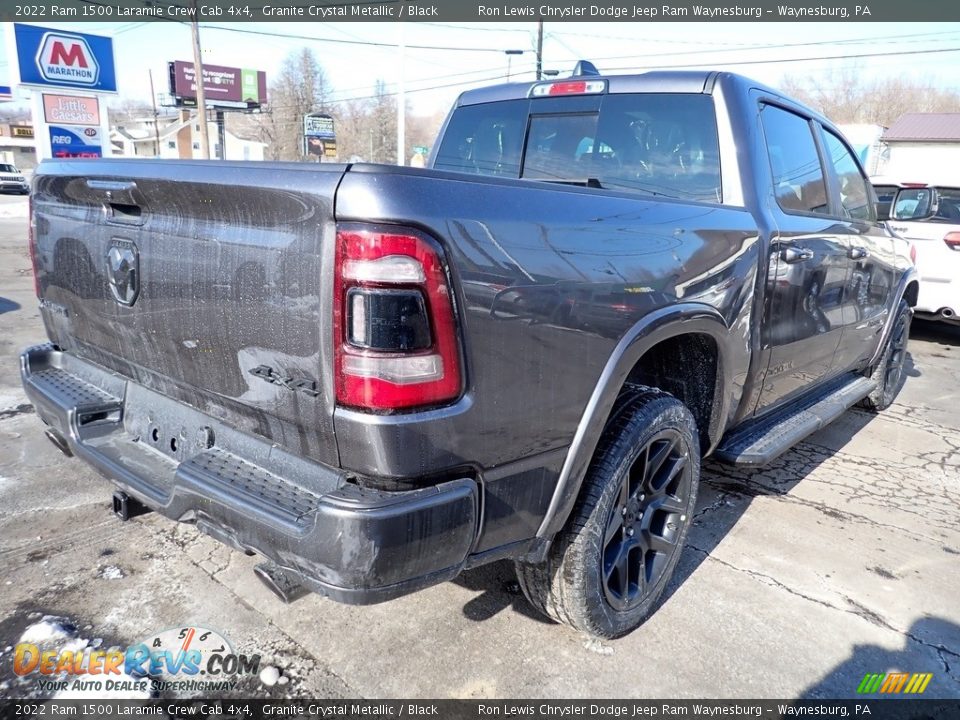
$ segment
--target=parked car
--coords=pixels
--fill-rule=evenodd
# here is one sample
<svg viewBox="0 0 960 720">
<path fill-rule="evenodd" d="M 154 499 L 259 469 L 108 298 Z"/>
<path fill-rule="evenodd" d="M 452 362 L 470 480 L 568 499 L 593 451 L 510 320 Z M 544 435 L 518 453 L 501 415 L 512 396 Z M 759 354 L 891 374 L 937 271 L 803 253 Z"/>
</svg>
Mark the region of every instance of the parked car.
<svg viewBox="0 0 960 720">
<path fill-rule="evenodd" d="M 21 171 L 14 165 L 6 163 L 0 163 L 0 191 L 5 192 L 17 192 L 21 194 L 29 194 L 30 190 L 29 183 Z"/>
<path fill-rule="evenodd" d="M 883 178 L 873 178 L 874 187 L 890 221 L 891 229 L 910 241 L 914 249 L 920 285 L 916 311 L 920 317 L 960 324 L 960 207 L 960 183 L 955 187 L 922 183 L 899 183 Z"/>
<path fill-rule="evenodd" d="M 312 590 L 351 604 L 384 601 L 452 578 L 466 568 L 511 558 L 529 602 L 552 618 L 601 637 L 627 634 L 653 611 L 676 566 L 694 514 L 702 456 L 751 467 L 768 462 L 857 403 L 878 411 L 891 404 L 903 384 L 907 337 L 918 286 L 905 244 L 877 221 L 874 194 L 854 154 L 831 122 L 776 91 L 728 72 L 664 72 L 605 77 L 585 72 L 567 79 L 484 88 L 463 93 L 448 117 L 427 169 L 365 165 L 116 160 L 43 162 L 34 185 L 31 244 L 37 287 L 49 342 L 21 354 L 23 385 L 55 445 L 89 463 L 115 484 L 114 509 L 122 519 L 144 506 L 267 559 L 257 573 L 284 600 Z M 255 291 L 217 292 L 215 284 L 257 264 Z"/>
</svg>

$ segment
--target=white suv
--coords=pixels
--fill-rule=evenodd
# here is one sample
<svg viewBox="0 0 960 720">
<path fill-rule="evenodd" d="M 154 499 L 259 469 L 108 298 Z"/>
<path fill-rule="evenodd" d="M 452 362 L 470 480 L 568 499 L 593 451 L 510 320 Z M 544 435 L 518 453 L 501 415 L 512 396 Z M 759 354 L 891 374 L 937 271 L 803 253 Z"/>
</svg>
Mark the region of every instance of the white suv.
<svg viewBox="0 0 960 720">
<path fill-rule="evenodd" d="M 915 260 L 920 280 L 919 298 L 915 309 L 919 316 L 960 323 L 960 223 L 960 187 L 936 186 L 920 183 L 894 183 L 875 177 L 873 184 L 879 201 L 881 217 L 889 216 L 888 224 L 891 230 L 910 241 L 915 251 Z"/>
<path fill-rule="evenodd" d="M 30 185 L 20 170 L 15 165 L 4 163 L 0 163 L 0 191 L 5 192 L 12 191 L 27 195 L 30 191 Z"/>
</svg>

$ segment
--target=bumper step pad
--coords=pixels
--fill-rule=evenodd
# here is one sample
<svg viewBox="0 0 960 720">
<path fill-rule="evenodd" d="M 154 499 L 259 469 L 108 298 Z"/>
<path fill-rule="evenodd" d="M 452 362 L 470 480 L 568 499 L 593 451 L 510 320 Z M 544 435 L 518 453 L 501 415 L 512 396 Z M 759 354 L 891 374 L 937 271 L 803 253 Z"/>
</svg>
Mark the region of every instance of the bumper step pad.
<svg viewBox="0 0 960 720">
<path fill-rule="evenodd" d="M 232 454 L 217 448 L 211 448 L 180 464 L 177 470 L 178 480 L 206 487 L 215 487 L 225 494 L 233 496 L 282 521 L 305 527 L 318 510 L 320 498 L 313 494 L 266 470 Z"/>
</svg>

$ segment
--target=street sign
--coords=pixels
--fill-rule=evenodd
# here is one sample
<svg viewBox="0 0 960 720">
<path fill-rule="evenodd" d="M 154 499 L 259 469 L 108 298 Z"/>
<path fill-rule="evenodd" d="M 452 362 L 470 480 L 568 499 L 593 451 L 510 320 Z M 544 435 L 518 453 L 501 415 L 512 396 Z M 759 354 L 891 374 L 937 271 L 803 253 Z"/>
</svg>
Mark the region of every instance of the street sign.
<svg viewBox="0 0 960 720">
<path fill-rule="evenodd" d="M 309 158 L 317 158 L 318 162 L 322 158 L 333 159 L 337 157 L 337 151 L 334 120 L 331 116 L 318 113 L 304 115 L 304 135 L 305 155 Z"/>
</svg>

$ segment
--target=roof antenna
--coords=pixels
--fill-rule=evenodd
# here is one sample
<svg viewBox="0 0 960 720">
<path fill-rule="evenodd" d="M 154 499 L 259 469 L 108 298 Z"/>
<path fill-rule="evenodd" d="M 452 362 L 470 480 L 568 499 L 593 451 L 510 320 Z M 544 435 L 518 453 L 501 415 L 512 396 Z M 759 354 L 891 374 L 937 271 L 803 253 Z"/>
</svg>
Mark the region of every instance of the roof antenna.
<svg viewBox="0 0 960 720">
<path fill-rule="evenodd" d="M 576 77 L 581 76 L 598 76 L 601 74 L 592 62 L 585 60 L 579 60 L 574 69 L 572 76 Z"/>
</svg>

